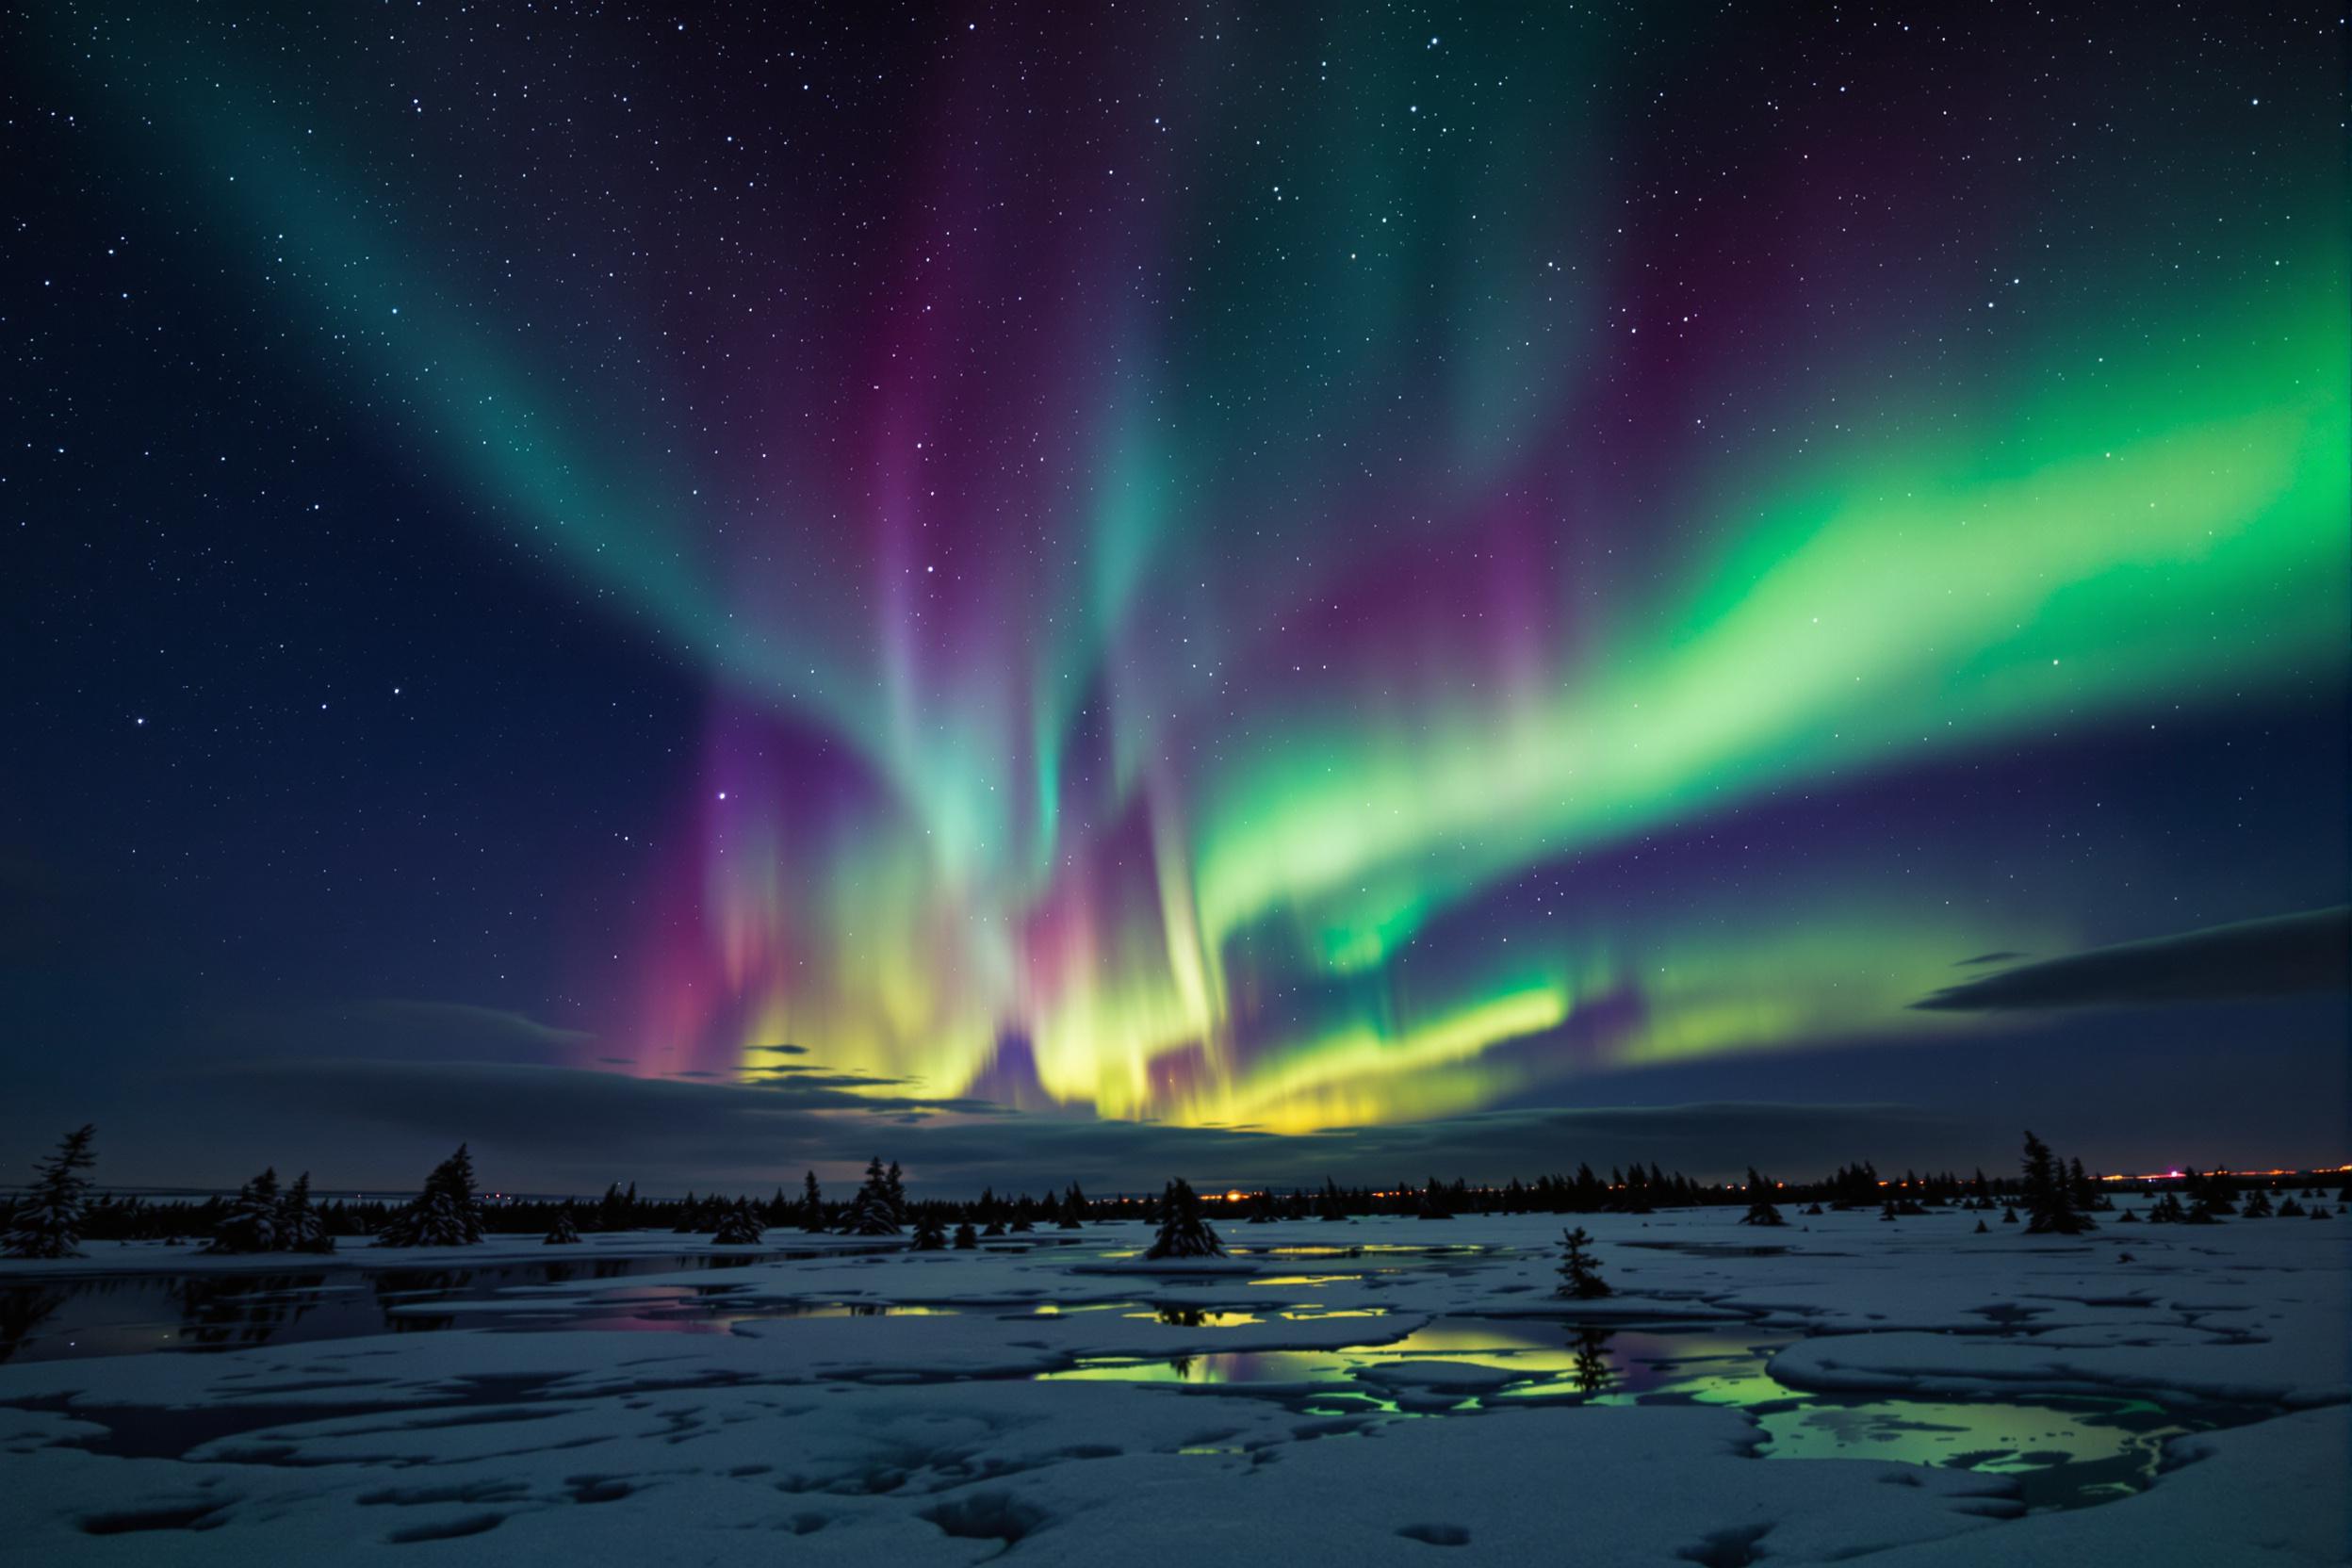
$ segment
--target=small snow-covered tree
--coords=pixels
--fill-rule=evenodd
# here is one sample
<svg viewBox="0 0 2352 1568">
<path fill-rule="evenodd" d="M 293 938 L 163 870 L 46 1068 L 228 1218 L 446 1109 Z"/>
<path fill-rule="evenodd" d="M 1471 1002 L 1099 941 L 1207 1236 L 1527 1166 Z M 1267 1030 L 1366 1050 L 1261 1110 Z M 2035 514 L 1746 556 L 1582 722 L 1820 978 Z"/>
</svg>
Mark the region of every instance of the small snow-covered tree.
<svg viewBox="0 0 2352 1568">
<path fill-rule="evenodd" d="M 972 1223 L 968 1220 L 959 1224 L 954 1233 L 953 1250 L 977 1250 L 978 1236 Z"/>
<path fill-rule="evenodd" d="M 1417 1205 L 1417 1217 L 1423 1220 L 1448 1220 L 1454 1217 L 1449 1195 L 1438 1179 L 1431 1175 L 1421 1194 Z"/>
<path fill-rule="evenodd" d="M 482 1234 L 481 1209 L 468 1147 L 463 1145 L 430 1174 L 418 1197 L 389 1217 L 375 1245 L 400 1247 L 477 1245 Z"/>
<path fill-rule="evenodd" d="M 1612 1289 L 1598 1274 L 1596 1261 L 1588 1250 L 1592 1239 L 1582 1227 L 1563 1232 L 1563 1258 L 1559 1269 L 1563 1281 L 1557 1293 L 1561 1297 L 1579 1299 L 1598 1298 L 1613 1294 Z"/>
<path fill-rule="evenodd" d="M 2077 1213 L 2086 1213 L 2111 1205 L 2096 1181 L 2085 1169 L 2081 1159 L 2077 1157 L 2069 1161 L 2067 1177 L 2070 1199 Z"/>
<path fill-rule="evenodd" d="M 911 1250 L 946 1250 L 947 1238 L 943 1224 L 935 1208 L 926 1205 L 915 1216 Z"/>
<path fill-rule="evenodd" d="M 747 1200 L 739 1199 L 724 1211 L 711 1240 L 715 1245 L 733 1246 L 759 1246 L 763 1238 L 763 1231 L 758 1213 Z"/>
<path fill-rule="evenodd" d="M 580 1245 L 581 1240 L 570 1205 L 566 1203 L 557 1209 L 553 1222 L 543 1239 L 545 1245 Z"/>
<path fill-rule="evenodd" d="M 2022 1197 L 2027 1215 L 2027 1233 L 2077 1234 L 2093 1228 L 2096 1222 L 2077 1208 L 2073 1187 L 2067 1172 L 2045 1144 L 2028 1129 L 2024 1135 Z"/>
<path fill-rule="evenodd" d="M 821 1233 L 825 1230 L 825 1213 L 820 1186 L 812 1169 L 805 1173 L 803 1191 L 798 1205 L 798 1223 L 803 1233 Z"/>
<path fill-rule="evenodd" d="M 1221 1242 L 1205 1219 L 1200 1198 L 1184 1179 L 1175 1179 L 1166 1184 L 1161 1203 L 1162 1218 L 1159 1233 L 1145 1257 L 1153 1260 L 1199 1257 L 1222 1256 L 1226 1253 Z"/>
<path fill-rule="evenodd" d="M 218 1253 L 263 1253 L 279 1249 L 277 1225 L 282 1194 L 272 1167 L 244 1184 L 229 1205 L 206 1250 Z"/>
<path fill-rule="evenodd" d="M 1772 1201 L 1771 1185 L 1753 1167 L 1748 1169 L 1748 1189 L 1751 1199 L 1749 1208 L 1739 1223 L 1766 1227 L 1785 1226 L 1785 1218 Z"/>
<path fill-rule="evenodd" d="M 1327 1176 L 1325 1187 L 1316 1201 L 1317 1217 L 1324 1222 L 1342 1222 L 1348 1218 L 1344 1199 L 1332 1179 Z"/>
<path fill-rule="evenodd" d="M 865 1236 L 894 1235 L 900 1233 L 898 1212 L 890 1197 L 888 1177 L 877 1155 L 869 1165 L 865 1181 L 844 1214 L 841 1229 L 844 1233 Z"/>
<path fill-rule="evenodd" d="M 328 1233 L 324 1219 L 311 1200 L 309 1173 L 305 1170 L 286 1190 L 279 1204 L 276 1221 L 277 1246 L 284 1250 L 306 1253 L 326 1253 L 335 1250 L 335 1237 Z"/>
<path fill-rule="evenodd" d="M 899 1163 L 893 1160 L 887 1168 L 884 1177 L 884 1189 L 890 1204 L 891 1219 L 902 1226 L 907 1219 L 910 1210 Z"/>
<path fill-rule="evenodd" d="M 90 1181 L 83 1173 L 94 1164 L 94 1125 L 87 1124 L 64 1136 L 56 1153 L 36 1165 L 36 1181 L 13 1208 L 2 1250 L 9 1257 L 31 1259 L 78 1258 L 80 1235 Z"/>
</svg>

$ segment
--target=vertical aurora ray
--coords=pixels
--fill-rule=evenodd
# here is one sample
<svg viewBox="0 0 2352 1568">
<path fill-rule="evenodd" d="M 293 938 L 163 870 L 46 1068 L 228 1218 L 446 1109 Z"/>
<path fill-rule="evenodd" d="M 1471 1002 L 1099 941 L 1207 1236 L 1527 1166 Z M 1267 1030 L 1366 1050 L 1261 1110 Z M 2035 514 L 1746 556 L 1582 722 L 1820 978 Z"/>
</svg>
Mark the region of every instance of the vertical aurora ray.
<svg viewBox="0 0 2352 1568">
<path fill-rule="evenodd" d="M 1026 1067 L 1043 1098 L 1114 1115 L 1305 1129 L 1462 1111 L 1578 1074 L 1828 1040 L 1930 1037 L 1952 1021 L 1904 1009 L 1968 954 L 2082 939 L 2087 890 L 1907 899 L 1835 836 L 1730 890 L 1666 872 L 1593 879 L 1647 845 L 1676 866 L 1784 802 L 1964 773 L 1987 756 L 2344 688 L 2352 449 L 2344 211 L 2325 71 L 2280 93 L 2315 136 L 2271 130 L 2262 186 L 2196 138 L 2146 164 L 2042 111 L 2034 131 L 2070 155 L 2027 172 L 1950 163 L 1938 112 L 1850 127 L 1854 105 L 1745 106 L 1755 126 L 1678 121 L 1666 84 L 1722 78 L 1777 44 L 1707 12 L 1664 48 L 1633 19 L 1332 28 L 1287 11 L 1209 30 L 1145 18 L 1074 25 L 1069 83 L 1021 79 L 1011 46 L 953 31 L 882 131 L 890 166 L 917 172 L 850 220 L 788 161 L 727 226 L 766 255 L 779 306 L 679 348 L 662 298 L 592 297 L 640 374 L 629 391 L 524 341 L 446 246 L 376 215 L 354 173 L 233 58 L 165 111 L 220 197 L 217 242 L 247 256 L 284 243 L 311 329 L 351 333 L 350 383 L 474 511 L 711 674 L 704 773 L 644 933 L 634 1012 L 601 1028 L 694 1070 L 766 1067 L 762 1046 L 954 1092 Z M 2230 238 L 2180 258 L 2161 201 L 2211 207 Z M 1973 887 L 1965 851 L 1919 857 L 1922 886 Z M 592 298 L 542 257 L 516 264 L 570 306 Z"/>
</svg>

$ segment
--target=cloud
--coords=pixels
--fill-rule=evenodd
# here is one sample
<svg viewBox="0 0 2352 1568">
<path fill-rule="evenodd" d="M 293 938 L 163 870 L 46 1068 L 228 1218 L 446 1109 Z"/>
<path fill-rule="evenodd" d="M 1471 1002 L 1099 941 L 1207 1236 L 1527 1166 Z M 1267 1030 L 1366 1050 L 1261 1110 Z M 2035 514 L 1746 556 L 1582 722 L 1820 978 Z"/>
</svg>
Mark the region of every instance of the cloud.
<svg viewBox="0 0 2352 1568">
<path fill-rule="evenodd" d="M 596 1041 L 592 1034 L 550 1026 L 518 1012 L 463 1004 L 410 999 L 377 999 L 314 1006 L 242 1012 L 219 1018 L 213 1029 L 222 1046 L 249 1053 L 284 1051 L 307 1054 L 324 1050 L 342 1056 L 507 1062 L 574 1061 L 580 1048 Z"/>
<path fill-rule="evenodd" d="M 1429 1122 L 1343 1129 L 1305 1135 L 1017 1113 L 982 1102 L 855 1094 L 827 1084 L 727 1085 L 503 1063 L 270 1059 L 189 1072 L 180 1086 L 221 1093 L 270 1130 L 270 1150 L 253 1152 L 342 1187 L 410 1181 L 458 1141 L 470 1142 L 487 1180 L 511 1190 L 594 1190 L 615 1179 L 662 1188 L 766 1189 L 813 1168 L 838 1180 L 876 1153 L 904 1162 L 920 1190 L 961 1193 L 985 1185 L 1038 1191 L 1075 1180 L 1095 1190 L 1145 1190 L 1176 1174 L 1215 1184 L 1318 1184 L 1327 1174 L 1351 1184 L 1458 1174 L 1484 1180 L 1652 1161 L 1699 1177 L 1735 1174 L 1749 1164 L 1802 1172 L 1861 1157 L 1920 1159 L 1974 1143 L 1945 1118 L 1898 1104 L 1707 1103 L 1665 1106 L 1504 1109 Z M 363 1146 L 371 1168 L 349 1168 Z"/>
<path fill-rule="evenodd" d="M 1978 1011 L 2140 1005 L 2283 996 L 2345 988 L 2352 942 L 2352 907 L 2336 907 L 2218 926 L 2099 949 L 2012 969 L 1936 991 L 1911 1005 L 1939 1011 Z"/>
</svg>

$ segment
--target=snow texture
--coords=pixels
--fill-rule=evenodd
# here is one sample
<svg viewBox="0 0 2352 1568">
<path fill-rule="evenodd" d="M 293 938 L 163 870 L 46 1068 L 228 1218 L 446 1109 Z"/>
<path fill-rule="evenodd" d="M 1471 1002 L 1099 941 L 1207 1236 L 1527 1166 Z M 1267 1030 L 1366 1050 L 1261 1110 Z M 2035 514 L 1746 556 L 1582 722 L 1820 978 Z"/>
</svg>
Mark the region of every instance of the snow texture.
<svg viewBox="0 0 2352 1568">
<path fill-rule="evenodd" d="M 10 1560 L 61 1565 L 277 1562 L 971 1564 L 1398 1563 L 1771 1564 L 1853 1560 L 1903 1568 L 1984 1563 L 2307 1565 L 2347 1560 L 2349 1225 L 2262 1220 L 2043 1238 L 1947 1210 L 1883 1225 L 1872 1213 L 1802 1217 L 1766 1233 L 1723 1212 L 1582 1218 L 1614 1296 L 1584 1303 L 1558 1298 L 1556 1217 L 1462 1217 L 1437 1237 L 1413 1218 L 1261 1224 L 1226 1238 L 1250 1273 L 1148 1273 L 1134 1266 L 1151 1228 L 1119 1223 L 926 1253 L 777 1233 L 770 1249 L 805 1254 L 730 1267 L 535 1285 L 426 1308 L 461 1327 L 210 1352 L 18 1361 L 0 1365 L 0 1529 Z M 1766 1459 L 1756 1415 L 1733 1404 L 1608 1404 L 1509 1395 L 1509 1358 L 1418 1350 L 1357 1366 L 1350 1403 L 1293 1383 L 1119 1380 L 1119 1367 L 1377 1346 L 1453 1319 L 1549 1320 L 1566 1345 L 1580 1327 L 1638 1323 L 1780 1335 L 1772 1377 L 1796 1390 L 1967 1398 L 2095 1394 L 2230 1406 L 2239 1424 L 2173 1439 L 2153 1485 L 2110 1503 L 2023 1516 L 2015 1477 L 1873 1459 Z M 0 1285 L 117 1271 L 228 1272 L 264 1261 L 92 1242 L 86 1259 L 0 1264 Z M 548 1262 L 536 1233 L 464 1249 L 349 1249 L 315 1262 L 331 1282 L 375 1268 Z M 595 1235 L 563 1261 L 725 1252 L 667 1234 Z M 727 1286 L 661 1332 L 626 1307 Z M 933 1309 L 890 1315 L 789 1315 L 809 1305 Z M 1110 1379 L 1036 1380 L 1105 1364 Z"/>
</svg>

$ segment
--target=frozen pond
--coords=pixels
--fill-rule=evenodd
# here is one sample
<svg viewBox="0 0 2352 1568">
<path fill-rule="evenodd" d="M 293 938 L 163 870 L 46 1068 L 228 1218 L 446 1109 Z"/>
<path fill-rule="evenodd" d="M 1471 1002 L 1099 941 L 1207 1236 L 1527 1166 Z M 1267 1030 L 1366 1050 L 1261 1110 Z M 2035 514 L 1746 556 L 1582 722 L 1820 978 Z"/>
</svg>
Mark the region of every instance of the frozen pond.
<svg viewBox="0 0 2352 1568">
<path fill-rule="evenodd" d="M 1555 1295 L 1559 1222 L 1540 1217 L 1235 1227 L 1223 1267 L 1166 1272 L 1142 1262 L 1140 1226 L 1112 1224 L 938 1253 L 824 1237 L 739 1253 L 668 1235 L 600 1235 L 553 1257 L 524 1237 L 451 1254 L 352 1250 L 302 1266 L 125 1247 L 74 1266 L 0 1270 L 0 1462 L 29 1484 L 0 1489 L 0 1529 L 67 1563 L 98 1540 L 286 1560 L 346 1540 L 489 1562 L 532 1548 L 666 1554 L 679 1532 L 718 1531 L 689 1560 L 733 1560 L 744 1531 L 789 1530 L 807 1561 L 1102 1561 L 1168 1514 L 1234 1524 L 1230 1546 L 1165 1557 L 1190 1563 L 1340 1550 L 1362 1562 L 1417 1561 L 1431 1545 L 1484 1545 L 1498 1561 L 1543 1555 L 1567 1508 L 1596 1561 L 1831 1561 L 1903 1545 L 1889 1563 L 1986 1561 L 1984 1552 L 2137 1561 L 2327 1561 L 2346 1451 L 2345 1250 L 2333 1226 L 2120 1229 L 2079 1240 L 1979 1234 L 1957 1214 L 1894 1226 L 1840 1215 L 1763 1237 L 1716 1214 L 1588 1219 L 1615 1294 L 1580 1303 Z"/>
<path fill-rule="evenodd" d="M 2168 1439 L 2261 1418 L 2262 1410 L 2209 1405 L 2172 1410 L 2148 1398 L 2081 1396 L 1929 1400 L 1818 1395 L 1783 1385 L 1768 1370 L 1772 1355 L 1796 1341 L 1794 1334 L 1716 1329 L 1558 1328 L 1523 1319 L 1440 1319 L 1393 1341 L 1324 1350 L 1212 1351 L 1160 1361 L 1098 1357 L 1041 1379 L 1168 1383 L 1267 1392 L 1300 1390 L 1308 1413 L 1469 1413 L 1497 1401 L 1537 1399 L 1606 1406 L 1691 1403 L 1731 1406 L 1748 1413 L 1760 1428 L 1759 1457 L 1784 1460 L 1873 1459 L 2019 1477 L 2020 1498 L 2029 1509 L 2084 1506 L 2130 1494 L 2155 1480 Z M 1427 1362 L 1443 1363 L 1456 1382 L 1392 1379 L 1387 1372 Z"/>
</svg>

